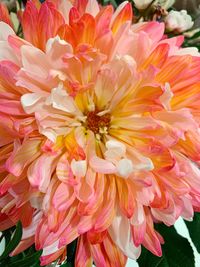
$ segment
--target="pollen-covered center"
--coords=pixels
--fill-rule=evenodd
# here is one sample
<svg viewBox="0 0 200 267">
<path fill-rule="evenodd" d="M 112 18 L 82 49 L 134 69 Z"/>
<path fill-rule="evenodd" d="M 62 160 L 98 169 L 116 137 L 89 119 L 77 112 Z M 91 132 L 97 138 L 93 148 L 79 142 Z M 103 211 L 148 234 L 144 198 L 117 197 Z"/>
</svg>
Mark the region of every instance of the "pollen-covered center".
<svg viewBox="0 0 200 267">
<path fill-rule="evenodd" d="M 109 113 L 103 114 L 105 115 L 100 115 L 101 113 L 97 111 L 91 111 L 87 113 L 86 126 L 86 128 L 91 130 L 92 131 L 96 134 L 100 134 L 107 133 L 108 130 L 110 125 L 111 118 Z"/>
</svg>

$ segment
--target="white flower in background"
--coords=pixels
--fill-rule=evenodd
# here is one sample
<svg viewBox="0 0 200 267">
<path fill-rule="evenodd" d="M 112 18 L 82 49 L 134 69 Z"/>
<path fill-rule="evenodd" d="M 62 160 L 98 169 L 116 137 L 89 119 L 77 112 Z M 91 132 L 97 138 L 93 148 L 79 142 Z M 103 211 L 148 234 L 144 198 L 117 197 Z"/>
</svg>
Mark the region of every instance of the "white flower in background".
<svg viewBox="0 0 200 267">
<path fill-rule="evenodd" d="M 193 26 L 194 22 L 193 22 L 191 17 L 187 12 L 186 10 L 176 11 L 173 10 L 169 12 L 169 13 L 166 17 L 165 21 L 166 25 L 166 29 L 170 31 L 176 31 L 180 33 L 190 29 Z"/>
<path fill-rule="evenodd" d="M 161 1 L 157 0 L 156 3 L 161 5 L 163 9 L 164 8 L 166 10 L 168 10 L 175 2 L 175 0 L 159 0 Z"/>
<path fill-rule="evenodd" d="M 157 4 L 161 5 L 161 7 L 167 10 L 168 9 L 175 3 L 175 0 L 157 0 L 155 1 L 151 4 L 155 4 L 153 5 Z M 149 6 L 152 1 L 153 0 L 133 0 L 133 3 L 134 1 L 136 7 L 139 9 L 145 9 Z"/>
<path fill-rule="evenodd" d="M 136 8 L 141 9 L 146 9 L 152 1 L 153 0 L 133 0 L 133 1 L 135 4 Z"/>
</svg>

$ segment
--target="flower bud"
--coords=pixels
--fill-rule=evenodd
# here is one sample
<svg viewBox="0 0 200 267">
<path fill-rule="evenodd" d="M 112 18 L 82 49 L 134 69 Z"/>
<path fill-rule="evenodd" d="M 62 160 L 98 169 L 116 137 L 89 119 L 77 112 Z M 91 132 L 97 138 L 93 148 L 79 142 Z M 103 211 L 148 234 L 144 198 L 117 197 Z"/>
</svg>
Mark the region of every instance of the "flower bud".
<svg viewBox="0 0 200 267">
<path fill-rule="evenodd" d="M 187 12 L 186 10 L 177 11 L 171 10 L 173 11 L 170 11 L 165 20 L 166 28 L 169 31 L 175 31 L 180 33 L 188 30 L 193 26 L 194 22 L 193 22 L 191 17 Z"/>
<path fill-rule="evenodd" d="M 157 0 L 152 3 L 153 5 L 158 4 L 163 8 L 167 10 L 168 9 L 175 3 L 175 0 Z M 136 4 L 135 5 L 137 8 L 143 10 L 141 9 L 146 9 L 148 6 L 152 1 L 153 0 L 134 0 L 132 1 Z"/>
<path fill-rule="evenodd" d="M 153 0 L 133 0 L 133 1 L 135 4 L 136 8 L 141 9 L 146 9 L 152 1 Z"/>
</svg>

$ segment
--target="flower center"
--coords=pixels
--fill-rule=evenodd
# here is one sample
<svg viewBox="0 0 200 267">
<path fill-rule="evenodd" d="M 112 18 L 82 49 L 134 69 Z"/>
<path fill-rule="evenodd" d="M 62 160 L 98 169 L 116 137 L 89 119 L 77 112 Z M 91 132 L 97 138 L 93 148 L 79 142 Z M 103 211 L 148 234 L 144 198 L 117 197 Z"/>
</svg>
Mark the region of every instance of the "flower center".
<svg viewBox="0 0 200 267">
<path fill-rule="evenodd" d="M 103 115 L 99 115 L 99 111 L 92 111 L 87 113 L 86 126 L 86 127 L 92 131 L 96 134 L 100 134 L 107 133 L 108 127 L 109 129 L 111 118 L 109 113 L 107 113 Z"/>
</svg>

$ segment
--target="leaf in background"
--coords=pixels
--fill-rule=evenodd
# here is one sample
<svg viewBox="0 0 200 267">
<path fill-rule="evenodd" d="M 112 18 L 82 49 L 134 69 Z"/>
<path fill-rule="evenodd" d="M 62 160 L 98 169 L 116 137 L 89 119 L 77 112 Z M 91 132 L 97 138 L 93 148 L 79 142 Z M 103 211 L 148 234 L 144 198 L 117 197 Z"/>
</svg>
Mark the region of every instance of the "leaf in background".
<svg viewBox="0 0 200 267">
<path fill-rule="evenodd" d="M 198 252 L 200 253 L 200 213 L 195 213 L 194 218 L 193 216 L 193 221 L 191 222 L 185 221 L 187 227 L 191 238 Z"/>
<path fill-rule="evenodd" d="M 21 240 L 22 234 L 22 225 L 20 221 L 19 221 L 16 226 L 16 229 L 13 235 L 13 237 L 11 237 L 11 239 L 8 244 L 7 244 L 3 253 L 0 257 L 0 260 L 5 259 L 7 256 L 8 258 L 9 253 L 13 251 L 17 246 Z"/>
<path fill-rule="evenodd" d="M 42 251 L 38 251 L 33 254 L 29 256 L 26 255 L 23 259 L 15 261 L 16 262 L 10 262 L 12 263 L 8 264 L 8 267 L 33 267 L 40 266 L 39 261 L 39 259 L 42 253 Z"/>
<path fill-rule="evenodd" d="M 200 37 L 200 31 L 199 31 L 197 32 L 193 35 L 193 36 L 188 39 L 192 40 L 190 39 L 195 39 Z"/>
<path fill-rule="evenodd" d="M 7 245 L 10 241 L 13 231 L 14 233 L 15 227 L 13 227 L 8 229 L 4 231 L 3 232 L 2 238 L 3 236 L 5 239 L 5 244 Z"/>
<path fill-rule="evenodd" d="M 62 267 L 74 267 L 74 265 L 72 263 L 68 262 L 66 263 L 65 263 L 59 266 Z"/>
<path fill-rule="evenodd" d="M 111 4 L 116 8 L 118 6 L 115 0 L 103 0 L 103 5 L 106 5 Z M 121 1 L 119 2 L 124 2 L 122 1 Z"/>
<path fill-rule="evenodd" d="M 193 251 L 187 239 L 179 235 L 176 231 L 174 227 L 168 227 L 163 224 L 157 224 L 155 227 L 160 233 L 163 237 L 165 241 L 165 243 L 162 247 L 163 252 L 163 256 L 160 258 L 155 256 L 150 252 L 143 248 L 142 253 L 138 261 L 140 267 L 195 267 Z"/>
<path fill-rule="evenodd" d="M 154 255 L 149 251 L 146 248 L 142 247 L 142 252 L 138 260 L 137 261 L 140 267 L 155 267 L 159 266 L 159 264 L 162 260 L 163 259 Z"/>
<path fill-rule="evenodd" d="M 67 262 L 68 264 L 70 263 L 74 265 L 76 250 L 77 244 L 77 240 L 74 240 L 73 242 L 68 245 L 67 246 Z M 67 265 L 67 266 L 72 267 L 69 265 Z"/>
</svg>

